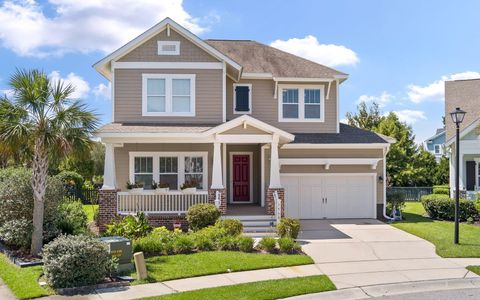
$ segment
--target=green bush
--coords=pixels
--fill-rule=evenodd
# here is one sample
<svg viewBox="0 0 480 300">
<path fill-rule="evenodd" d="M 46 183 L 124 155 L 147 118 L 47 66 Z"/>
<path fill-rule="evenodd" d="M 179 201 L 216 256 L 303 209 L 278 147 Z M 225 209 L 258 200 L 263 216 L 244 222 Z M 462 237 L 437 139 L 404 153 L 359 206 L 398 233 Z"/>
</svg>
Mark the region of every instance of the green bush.
<svg viewBox="0 0 480 300">
<path fill-rule="evenodd" d="M 270 253 L 274 252 L 276 248 L 276 239 L 272 237 L 263 237 L 259 243 L 259 248 Z"/>
<path fill-rule="evenodd" d="M 278 239 L 278 243 L 280 251 L 280 252 L 290 254 L 294 253 L 301 248 L 300 245 L 291 238 L 287 237 L 282 238 Z"/>
<path fill-rule="evenodd" d="M 212 204 L 198 204 L 190 207 L 187 213 L 187 220 L 189 224 L 190 229 L 196 231 L 209 226 L 214 225 L 220 216 L 220 211 Z"/>
<path fill-rule="evenodd" d="M 192 252 L 194 248 L 194 242 L 191 236 L 190 236 L 186 234 L 181 234 L 177 236 L 173 242 L 173 250 L 175 254 L 187 254 Z"/>
<path fill-rule="evenodd" d="M 218 242 L 218 250 L 231 251 L 236 251 L 239 249 L 237 237 L 227 236 L 223 236 Z"/>
<path fill-rule="evenodd" d="M 240 235 L 243 231 L 243 225 L 241 221 L 240 220 L 232 219 L 226 219 L 224 220 L 218 220 L 215 225 L 217 227 L 221 229 L 225 230 L 226 234 L 231 236 L 235 236 Z"/>
<path fill-rule="evenodd" d="M 144 213 L 138 212 L 135 217 L 130 215 L 125 217 L 120 217 L 114 220 L 112 224 L 107 225 L 106 236 L 121 236 L 125 237 L 129 239 L 134 239 L 146 236 L 146 235 L 152 231 L 152 227 L 148 223 L 148 221 Z"/>
<path fill-rule="evenodd" d="M 45 246 L 43 250 L 44 273 L 47 283 L 54 288 L 61 288 L 83 286 L 95 284 L 100 282 L 113 271 L 114 265 L 108 251 L 107 245 L 96 239 L 86 236 L 78 235 L 80 236 L 61 236 Z"/>
<path fill-rule="evenodd" d="M 152 233 L 144 237 L 139 238 L 133 241 L 133 252 L 143 252 L 145 256 L 149 256 L 158 255 L 164 254 L 165 247 L 161 239 L 156 235 Z"/>
<path fill-rule="evenodd" d="M 422 204 L 425 210 L 430 217 L 434 219 L 447 220 L 454 220 L 455 210 L 455 200 L 450 199 L 448 195 L 438 194 L 434 194 L 430 195 L 426 195 L 422 196 Z M 459 217 L 461 221 L 466 221 L 470 217 L 474 219 L 478 219 L 478 211 L 475 205 L 474 201 L 460 199 L 460 206 Z"/>
<path fill-rule="evenodd" d="M 433 190 L 433 194 L 440 194 L 449 195 L 450 193 L 449 188 L 439 187 L 434 187 Z"/>
<path fill-rule="evenodd" d="M 65 234 L 72 234 L 76 235 L 81 234 L 86 232 L 88 219 L 86 214 L 80 201 L 74 201 L 64 200 L 59 207 L 58 223 L 58 228 Z"/>
<path fill-rule="evenodd" d="M 76 188 L 81 188 L 84 182 L 84 178 L 79 173 L 72 171 L 63 171 L 56 175 L 56 176 L 64 185 L 73 186 L 78 187 Z"/>
<path fill-rule="evenodd" d="M 281 218 L 280 222 L 277 225 L 277 234 L 281 237 L 290 237 L 294 239 L 297 238 L 298 234 L 300 230 L 300 222 L 298 219 L 286 218 Z"/>
<path fill-rule="evenodd" d="M 33 227 L 33 190 L 31 185 L 32 175 L 30 170 L 23 168 L 8 168 L 0 170 L 0 239 L 10 246 L 26 249 L 30 246 Z M 48 177 L 44 206 L 44 213 L 43 234 L 45 243 L 50 241 L 58 235 L 60 231 L 57 227 L 58 206 L 63 198 L 64 192 L 63 184 L 56 177 Z"/>
<path fill-rule="evenodd" d="M 214 241 L 203 234 L 197 234 L 201 231 L 198 231 L 192 235 L 194 244 L 194 247 L 199 251 L 210 251 L 215 249 L 215 246 Z"/>
<path fill-rule="evenodd" d="M 443 184 L 445 185 L 434 185 L 433 188 L 449 188 L 449 185 L 447 184 Z"/>
<path fill-rule="evenodd" d="M 252 238 L 248 236 L 238 236 L 237 239 L 238 250 L 239 250 L 243 252 L 252 252 L 253 250 L 254 242 L 253 238 Z"/>
</svg>

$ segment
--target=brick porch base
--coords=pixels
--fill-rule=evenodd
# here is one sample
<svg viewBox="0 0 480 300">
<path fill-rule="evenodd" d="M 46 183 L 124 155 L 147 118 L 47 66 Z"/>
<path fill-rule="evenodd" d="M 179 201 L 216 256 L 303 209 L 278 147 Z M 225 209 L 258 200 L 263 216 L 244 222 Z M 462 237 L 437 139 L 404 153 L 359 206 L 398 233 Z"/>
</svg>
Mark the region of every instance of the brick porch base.
<svg viewBox="0 0 480 300">
<path fill-rule="evenodd" d="M 274 193 L 275 191 L 277 192 L 282 204 L 281 216 L 284 217 L 284 210 L 285 212 L 284 203 L 285 203 L 284 190 L 283 188 L 268 188 L 266 194 L 265 202 L 267 214 L 272 215 L 276 214 L 275 213 Z"/>
</svg>

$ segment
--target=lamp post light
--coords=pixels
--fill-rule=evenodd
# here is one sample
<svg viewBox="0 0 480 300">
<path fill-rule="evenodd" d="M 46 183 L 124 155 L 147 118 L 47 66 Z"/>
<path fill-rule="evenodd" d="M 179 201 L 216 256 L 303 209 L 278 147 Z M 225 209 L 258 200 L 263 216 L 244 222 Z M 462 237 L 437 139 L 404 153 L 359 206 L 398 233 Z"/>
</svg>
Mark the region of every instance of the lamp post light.
<svg viewBox="0 0 480 300">
<path fill-rule="evenodd" d="M 466 112 L 457 107 L 456 110 L 450 113 L 453 122 L 456 126 L 456 153 L 455 157 L 456 161 L 455 168 L 455 213 L 454 236 L 454 243 L 459 245 L 459 198 L 460 194 L 459 187 L 459 179 L 460 173 L 459 175 L 460 153 L 460 137 L 459 139 L 460 131 L 460 125 L 463 121 Z"/>
</svg>

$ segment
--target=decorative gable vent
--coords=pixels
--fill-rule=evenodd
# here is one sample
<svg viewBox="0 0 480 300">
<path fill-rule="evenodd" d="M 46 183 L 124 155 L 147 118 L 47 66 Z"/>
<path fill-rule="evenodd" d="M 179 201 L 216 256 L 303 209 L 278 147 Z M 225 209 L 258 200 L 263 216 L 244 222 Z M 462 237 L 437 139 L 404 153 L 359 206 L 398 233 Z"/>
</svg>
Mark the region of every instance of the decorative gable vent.
<svg viewBox="0 0 480 300">
<path fill-rule="evenodd" d="M 179 55 L 180 53 L 180 41 L 158 41 L 158 55 Z"/>
</svg>

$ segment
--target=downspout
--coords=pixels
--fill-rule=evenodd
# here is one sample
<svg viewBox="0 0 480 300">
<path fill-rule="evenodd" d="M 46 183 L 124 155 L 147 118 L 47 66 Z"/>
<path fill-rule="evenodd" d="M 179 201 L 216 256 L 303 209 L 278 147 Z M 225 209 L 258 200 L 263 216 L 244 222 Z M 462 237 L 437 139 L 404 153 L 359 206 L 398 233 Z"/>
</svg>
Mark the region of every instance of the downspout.
<svg viewBox="0 0 480 300">
<path fill-rule="evenodd" d="M 390 221 L 394 221 L 394 218 L 391 217 L 387 215 L 386 210 L 387 201 L 386 196 L 386 186 L 387 182 L 386 173 L 386 156 L 389 151 L 390 147 L 390 144 L 383 149 L 383 178 L 384 178 L 383 182 L 384 186 L 383 191 L 383 217 L 388 220 Z"/>
</svg>

